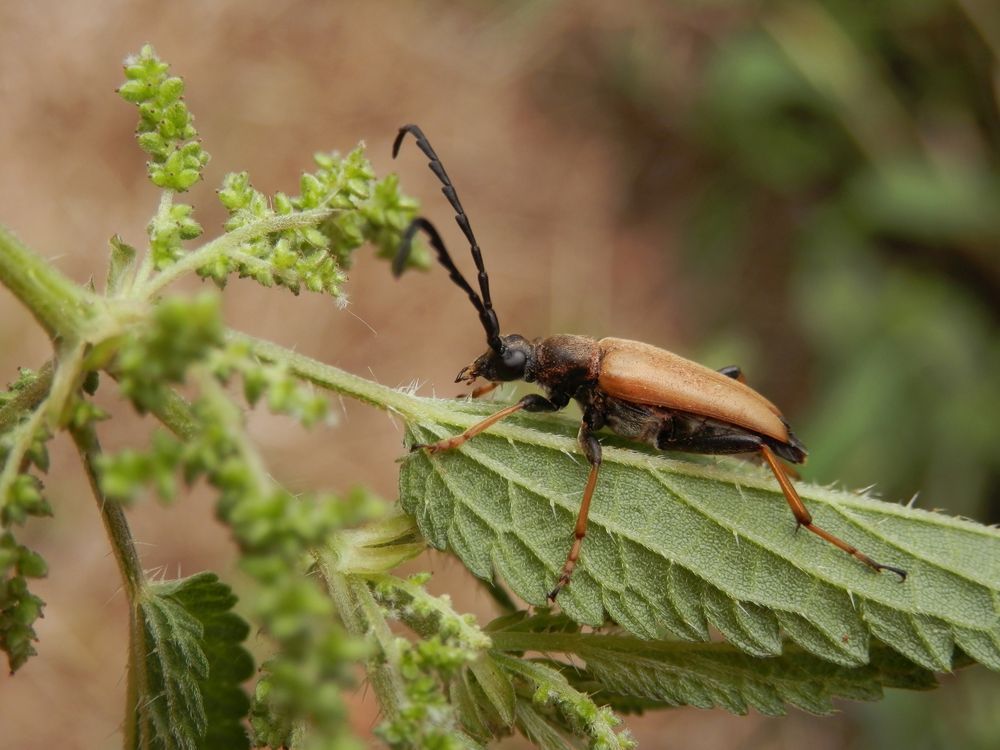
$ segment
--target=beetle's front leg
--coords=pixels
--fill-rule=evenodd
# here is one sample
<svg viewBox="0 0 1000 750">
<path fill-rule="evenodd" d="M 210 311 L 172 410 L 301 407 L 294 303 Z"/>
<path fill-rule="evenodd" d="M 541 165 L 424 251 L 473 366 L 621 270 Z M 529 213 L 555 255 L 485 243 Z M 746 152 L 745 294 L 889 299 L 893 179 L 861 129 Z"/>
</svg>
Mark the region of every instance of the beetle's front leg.
<svg viewBox="0 0 1000 750">
<path fill-rule="evenodd" d="M 592 426 L 585 415 L 580 428 L 578 439 L 591 467 L 574 530 L 574 540 L 563 566 L 560 577 L 555 587 L 548 595 L 548 599 L 554 602 L 561 589 L 570 583 L 570 579 L 578 561 L 583 540 L 586 534 L 590 504 L 595 489 L 602 458 L 602 446 L 592 432 Z"/>
<path fill-rule="evenodd" d="M 481 386 L 474 388 L 470 395 L 472 399 L 478 399 L 492 392 L 502 384 L 498 382 L 490 382 Z"/>
<path fill-rule="evenodd" d="M 516 403 L 497 412 L 459 434 L 432 444 L 417 444 L 411 447 L 412 451 L 423 449 L 432 454 L 450 450 L 456 448 L 501 420 L 523 409 L 530 412 L 556 411 L 564 407 L 568 401 L 561 404 L 538 394 L 528 394 Z"/>
</svg>

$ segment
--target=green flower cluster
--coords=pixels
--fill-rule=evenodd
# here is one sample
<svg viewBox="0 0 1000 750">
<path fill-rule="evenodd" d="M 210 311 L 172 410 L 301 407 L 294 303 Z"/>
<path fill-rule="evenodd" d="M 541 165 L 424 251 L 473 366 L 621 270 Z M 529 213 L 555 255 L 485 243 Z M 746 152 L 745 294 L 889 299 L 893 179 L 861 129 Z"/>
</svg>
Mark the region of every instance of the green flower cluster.
<svg viewBox="0 0 1000 750">
<path fill-rule="evenodd" d="M 600 706 L 587 694 L 573 687 L 560 670 L 541 661 L 529 660 L 499 653 L 494 655 L 498 665 L 512 679 L 519 698 L 517 715 L 519 728 L 527 736 L 540 744 L 550 745 L 540 740 L 558 736 L 558 729 L 588 739 L 591 750 L 632 750 L 637 746 L 629 731 L 616 731 L 622 722 L 608 706 Z M 530 695 L 530 705 L 522 699 Z"/>
<path fill-rule="evenodd" d="M 451 645 L 439 635 L 414 641 L 399 637 L 396 642 L 398 657 L 397 668 L 403 684 L 403 700 L 395 715 L 381 724 L 375 733 L 392 748 L 403 750 L 427 749 L 432 750 L 458 750 L 469 745 L 462 737 L 454 708 L 444 690 L 444 683 L 468 661 L 469 655 L 464 649 Z"/>
<path fill-rule="evenodd" d="M 340 297 L 353 252 L 368 241 L 378 246 L 380 257 L 391 257 L 405 228 L 416 215 L 417 202 L 400 193 L 395 175 L 378 181 L 361 146 L 342 157 L 335 152 L 315 155 L 318 170 L 301 176 L 299 197 L 278 192 L 271 200 L 253 188 L 246 172 L 227 175 L 218 196 L 230 215 L 225 229 L 231 232 L 269 217 L 284 216 L 311 210 L 330 210 L 329 217 L 311 226 L 291 229 L 245 241 L 236 252 L 221 255 L 198 270 L 221 286 L 232 272 L 252 278 L 264 286 L 281 285 L 297 294 L 303 289 Z M 413 263 L 427 265 L 425 255 L 416 257 Z"/>
<path fill-rule="evenodd" d="M 154 411 L 163 404 L 169 385 L 182 382 L 190 366 L 208 355 L 210 351 L 222 345 L 223 331 L 218 297 L 210 293 L 204 293 L 192 299 L 180 298 L 168 298 L 155 307 L 150 318 L 124 339 L 119 348 L 115 364 L 115 370 L 122 390 L 131 400 L 140 413 Z"/>
<path fill-rule="evenodd" d="M 186 191 L 200 179 L 210 156 L 198 140 L 191 113 L 182 99 L 184 84 L 181 78 L 168 76 L 169 65 L 160 60 L 151 46 L 146 44 L 139 53 L 126 59 L 124 67 L 126 82 L 117 90 L 123 99 L 138 106 L 140 120 L 136 131 L 138 144 L 151 158 L 147 165 L 149 176 L 153 184 L 167 192 L 147 230 L 150 240 L 150 259 L 155 269 L 163 269 L 184 255 L 183 242 L 201 236 L 202 228 L 193 218 L 193 208 L 186 204 L 172 204 L 172 193 Z"/>
<path fill-rule="evenodd" d="M 7 654 L 9 669 L 14 672 L 36 653 L 32 644 L 37 638 L 32 624 L 42 613 L 44 602 L 29 590 L 28 579 L 45 577 L 48 566 L 43 558 L 17 541 L 10 529 L 11 525 L 22 525 L 29 517 L 50 516 L 53 511 L 43 494 L 41 481 L 28 471 L 32 467 L 45 473 L 49 465 L 46 442 L 52 435 L 44 426 L 35 430 L 30 437 L 19 470 L 10 483 L 6 497 L 0 498 L 0 524 L 5 530 L 0 537 L 0 649 Z M 22 368 L 17 379 L 6 392 L 0 392 L 0 415 L 4 416 L 3 422 L 24 429 L 30 411 L 27 404 L 20 403 L 38 381 L 38 373 Z M 0 467 L 6 467 L 18 430 L 10 429 L 0 433 Z"/>
<path fill-rule="evenodd" d="M 468 746 L 460 729 L 461 722 L 446 687 L 469 665 L 481 658 L 491 644 L 490 639 L 479 629 L 471 615 L 460 615 L 451 608 L 449 596 L 434 597 L 424 589 L 430 575 L 420 574 L 407 580 L 384 576 L 378 578 L 373 589 L 374 598 L 390 617 L 398 617 L 422 637 L 417 642 L 398 637 L 393 644 L 394 662 L 403 686 L 403 696 L 398 710 L 377 729 L 379 736 L 394 748 L 459 748 Z"/>
<path fill-rule="evenodd" d="M 150 240 L 150 251 L 153 264 L 156 269 L 160 270 L 174 263 L 186 254 L 183 244 L 184 241 L 194 239 L 202 234 L 202 227 L 193 217 L 193 206 L 181 203 L 174 204 L 165 202 L 161 209 L 152 219 L 147 229 Z"/>
<path fill-rule="evenodd" d="M 219 380 L 226 383 L 238 375 L 242 380 L 244 397 L 250 406 L 255 406 L 263 399 L 270 411 L 292 417 L 308 428 L 315 425 L 327 416 L 330 404 L 326 398 L 294 376 L 287 364 L 264 362 L 257 359 L 246 342 L 236 341 L 228 344 L 225 348 L 216 352 L 210 362 L 211 369 Z"/>
<path fill-rule="evenodd" d="M 37 639 L 33 626 L 36 619 L 41 616 L 44 602 L 28 589 L 28 578 L 43 578 L 47 573 L 47 566 L 43 558 L 36 553 L 17 543 L 12 533 L 6 531 L 0 537 L 0 649 L 7 654 L 10 671 L 14 672 L 36 653 L 32 644 Z"/>
<path fill-rule="evenodd" d="M 129 56 L 123 64 L 127 81 L 117 91 L 127 101 L 138 105 L 141 119 L 137 131 L 137 139 L 140 146 L 152 159 L 147 165 L 151 181 L 158 187 L 175 192 L 185 192 L 198 181 L 209 156 L 197 140 L 197 135 L 192 116 L 183 100 L 184 84 L 182 79 L 168 76 L 169 65 L 161 61 L 150 45 L 145 45 L 137 55 Z"/>
</svg>

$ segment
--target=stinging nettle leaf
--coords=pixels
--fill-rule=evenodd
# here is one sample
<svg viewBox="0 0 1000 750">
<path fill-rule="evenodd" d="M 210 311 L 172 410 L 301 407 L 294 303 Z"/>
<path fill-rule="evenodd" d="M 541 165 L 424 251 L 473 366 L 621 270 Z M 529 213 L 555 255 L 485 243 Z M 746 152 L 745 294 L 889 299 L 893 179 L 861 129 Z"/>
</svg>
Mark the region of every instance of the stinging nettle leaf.
<svg viewBox="0 0 1000 750">
<path fill-rule="evenodd" d="M 579 567 L 558 602 L 575 621 L 592 625 L 615 621 L 638 637 L 704 640 L 713 625 L 741 650 L 760 656 L 781 653 L 781 633 L 814 655 L 847 666 L 866 664 L 873 635 L 928 670 L 950 670 L 955 645 L 993 669 L 1000 669 L 1000 532 L 960 519 L 802 483 L 797 487 L 818 524 L 876 558 L 910 571 L 906 581 L 873 572 L 809 532 L 796 533 L 796 524 L 772 475 L 733 459 L 699 464 L 612 445 L 608 439 Z M 567 554 L 588 468 L 572 436 L 577 426 L 566 419 L 530 415 L 506 420 L 454 450 L 432 456 L 417 451 L 404 460 L 400 480 L 401 502 L 433 547 L 453 550 L 477 577 L 490 578 L 496 571 L 527 603 L 543 605 Z M 455 433 L 498 406 L 420 399 L 419 417 L 410 421 L 408 441 L 426 443 Z"/>
<path fill-rule="evenodd" d="M 249 740 L 241 724 L 249 711 L 249 700 L 239 685 L 253 674 L 253 660 L 242 644 L 249 632 L 247 623 L 231 611 L 236 599 L 228 586 L 220 582 L 214 573 L 200 573 L 185 579 L 148 584 L 141 593 L 138 608 L 141 633 L 133 633 L 132 659 L 143 659 L 142 668 L 132 665 L 137 693 L 135 724 L 127 734 L 135 740 L 133 747 L 155 747 L 170 750 L 199 750 L 218 747 L 249 748 Z"/>
</svg>

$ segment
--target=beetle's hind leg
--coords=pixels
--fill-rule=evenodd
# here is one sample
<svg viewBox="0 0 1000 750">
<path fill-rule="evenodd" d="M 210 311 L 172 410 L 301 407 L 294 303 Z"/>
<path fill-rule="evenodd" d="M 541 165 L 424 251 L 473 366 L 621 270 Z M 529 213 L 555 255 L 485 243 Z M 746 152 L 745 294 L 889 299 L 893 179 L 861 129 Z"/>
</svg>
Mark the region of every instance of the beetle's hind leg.
<svg viewBox="0 0 1000 750">
<path fill-rule="evenodd" d="M 728 377 L 736 380 L 742 383 L 746 384 L 746 379 L 740 366 L 736 365 L 731 365 L 719 369 L 718 372 Z"/>
<path fill-rule="evenodd" d="M 885 570 L 893 572 L 905 581 L 908 572 L 895 566 L 879 563 L 850 544 L 813 523 L 811 514 L 806 507 L 786 474 L 784 469 L 770 448 L 762 443 L 759 450 L 774 474 L 797 522 L 813 533 L 849 554 L 878 572 Z"/>
<path fill-rule="evenodd" d="M 583 496 L 574 531 L 574 540 L 563 566 L 558 582 L 554 588 L 548 595 L 548 599 L 554 602 L 561 589 L 568 585 L 579 558 L 580 552 L 587 528 L 589 511 L 592 497 L 595 489 L 602 460 L 602 447 L 593 433 L 585 418 L 581 425 L 578 439 L 591 466 Z"/>
</svg>

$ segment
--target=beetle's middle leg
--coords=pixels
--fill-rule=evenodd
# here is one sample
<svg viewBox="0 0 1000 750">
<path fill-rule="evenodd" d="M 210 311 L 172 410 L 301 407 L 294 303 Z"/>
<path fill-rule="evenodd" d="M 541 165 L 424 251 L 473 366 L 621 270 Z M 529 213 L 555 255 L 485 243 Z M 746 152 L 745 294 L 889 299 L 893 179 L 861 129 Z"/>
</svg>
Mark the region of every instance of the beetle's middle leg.
<svg viewBox="0 0 1000 750">
<path fill-rule="evenodd" d="M 528 394 L 516 403 L 497 412 L 459 434 L 431 444 L 416 444 L 411 447 L 411 451 L 425 449 L 430 453 L 438 453 L 456 448 L 501 420 L 523 409 L 530 412 L 556 411 L 564 407 L 566 403 L 561 404 L 538 394 Z"/>
<path fill-rule="evenodd" d="M 761 443 L 760 448 L 761 453 L 774 474 L 798 524 L 804 527 L 818 536 L 854 557 L 878 572 L 885 570 L 893 572 L 905 581 L 908 572 L 898 567 L 877 562 L 867 555 L 861 552 L 854 546 L 816 525 L 812 522 L 812 517 L 785 472 L 784 468 L 767 445 Z"/>
<path fill-rule="evenodd" d="M 563 566 L 558 582 L 554 588 L 548 595 L 548 599 L 554 602 L 561 589 L 569 584 L 572 573 L 578 561 L 583 540 L 586 534 L 590 505 L 595 488 L 602 460 L 602 449 L 600 443 L 594 435 L 591 426 L 585 417 L 581 425 L 578 437 L 581 446 L 591 467 L 574 530 L 574 540 Z"/>
</svg>

